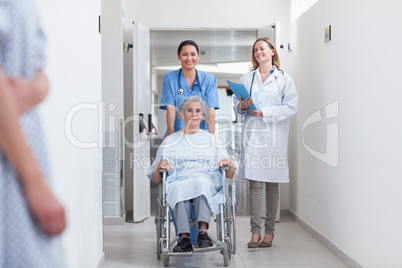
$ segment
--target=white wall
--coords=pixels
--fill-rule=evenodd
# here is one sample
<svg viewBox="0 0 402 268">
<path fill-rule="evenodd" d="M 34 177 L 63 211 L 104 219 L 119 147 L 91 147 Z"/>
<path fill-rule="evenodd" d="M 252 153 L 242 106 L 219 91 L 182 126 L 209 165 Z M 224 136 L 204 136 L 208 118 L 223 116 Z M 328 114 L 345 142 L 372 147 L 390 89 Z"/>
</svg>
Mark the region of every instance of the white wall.
<svg viewBox="0 0 402 268">
<path fill-rule="evenodd" d="M 57 193 L 66 209 L 68 225 L 62 236 L 69 267 L 80 268 L 95 267 L 103 256 L 102 215 L 102 183 L 101 179 L 102 163 L 102 155 L 101 148 L 81 149 L 71 144 L 65 135 L 65 119 L 71 108 L 78 104 L 86 102 L 97 105 L 101 98 L 101 74 L 100 35 L 98 31 L 98 15 L 100 15 L 100 1 L 93 0 L 83 1 L 76 0 L 62 1 L 39 0 L 38 2 L 43 23 L 48 36 L 48 63 L 46 72 L 50 80 L 51 91 L 42 108 L 44 123 L 48 140 L 48 146 L 52 173 L 55 179 Z M 72 123 L 73 132 L 78 140 L 89 142 L 98 140 L 98 111 L 88 109 L 76 113 Z"/>
<path fill-rule="evenodd" d="M 402 114 L 402 86 L 399 81 L 402 57 L 399 48 L 402 41 L 402 36 L 398 32 L 398 26 L 402 24 L 399 1 L 328 0 L 318 2 L 292 25 L 292 35 L 294 70 L 293 74 L 299 93 L 299 110 L 297 114 L 297 171 L 295 183 L 290 183 L 290 209 L 299 217 L 357 262 L 364 267 L 402 267 L 402 214 L 400 214 L 402 178 L 400 163 L 402 156 L 402 126 L 399 118 Z M 339 164 L 333 167 L 312 156 L 302 144 L 301 132 L 304 121 L 317 110 L 335 101 L 339 102 L 339 116 L 329 120 L 323 120 L 305 129 L 305 140 L 307 145 L 321 152 L 325 152 L 326 123 L 338 123 L 339 129 Z M 332 25 L 332 41 L 324 44 L 324 27 Z"/>
<path fill-rule="evenodd" d="M 256 29 L 280 21 L 281 28 L 280 41 L 286 48 L 289 41 L 290 11 L 290 0 L 262 0 L 240 1 L 224 0 L 216 1 L 212 0 L 196 1 L 175 0 L 167 1 L 155 1 L 127 0 L 127 6 L 126 12 L 128 17 L 153 29 L 187 29 L 191 28 L 204 29 L 202 28 L 213 29 L 219 28 L 226 29 L 239 29 L 243 28 L 250 29 Z M 278 49 L 282 64 L 285 69 L 288 64 L 289 55 L 286 50 L 282 50 Z"/>
</svg>

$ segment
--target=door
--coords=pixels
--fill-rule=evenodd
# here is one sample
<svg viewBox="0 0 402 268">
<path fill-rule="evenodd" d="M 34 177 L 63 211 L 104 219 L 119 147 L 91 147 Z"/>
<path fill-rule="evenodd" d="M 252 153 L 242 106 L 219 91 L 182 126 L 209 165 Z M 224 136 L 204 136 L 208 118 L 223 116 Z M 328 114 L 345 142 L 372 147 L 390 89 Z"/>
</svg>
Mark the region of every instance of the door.
<svg viewBox="0 0 402 268">
<path fill-rule="evenodd" d="M 134 21 L 133 34 L 133 109 L 134 121 L 133 128 L 133 155 L 130 159 L 130 165 L 132 165 L 133 175 L 133 218 L 134 222 L 139 222 L 150 216 L 150 182 L 146 175 L 148 169 L 150 164 L 150 137 L 147 132 L 148 122 L 148 116 L 151 112 L 150 106 L 150 96 L 151 92 L 150 87 L 150 33 L 149 28 Z"/>
</svg>

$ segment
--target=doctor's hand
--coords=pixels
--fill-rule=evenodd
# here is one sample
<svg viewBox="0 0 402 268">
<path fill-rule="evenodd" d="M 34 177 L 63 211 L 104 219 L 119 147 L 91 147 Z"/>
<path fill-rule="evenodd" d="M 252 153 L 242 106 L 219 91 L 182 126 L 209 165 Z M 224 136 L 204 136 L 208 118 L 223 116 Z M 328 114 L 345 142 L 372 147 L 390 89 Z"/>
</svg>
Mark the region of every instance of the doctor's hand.
<svg viewBox="0 0 402 268">
<path fill-rule="evenodd" d="M 248 109 L 249 113 L 256 117 L 263 117 L 263 113 L 262 113 L 261 109 L 255 110 L 249 109 L 249 111 Z"/>
<path fill-rule="evenodd" d="M 241 110 L 245 110 L 246 109 L 253 104 L 253 100 L 249 97 L 248 97 L 244 100 L 243 101 L 241 95 L 239 95 L 239 107 Z"/>
</svg>

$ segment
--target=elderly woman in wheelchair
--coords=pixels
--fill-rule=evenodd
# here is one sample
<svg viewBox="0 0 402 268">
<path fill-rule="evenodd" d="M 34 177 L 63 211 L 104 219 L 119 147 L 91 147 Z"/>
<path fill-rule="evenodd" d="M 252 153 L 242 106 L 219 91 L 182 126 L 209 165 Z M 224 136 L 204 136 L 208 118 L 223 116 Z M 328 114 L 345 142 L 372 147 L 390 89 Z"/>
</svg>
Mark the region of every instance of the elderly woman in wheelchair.
<svg viewBox="0 0 402 268">
<path fill-rule="evenodd" d="M 189 238 L 190 232 L 190 202 L 193 202 L 197 217 L 196 221 L 200 231 L 197 240 L 199 248 L 211 247 L 213 244 L 207 232 L 210 220 L 210 210 L 215 215 L 220 213 L 219 205 L 225 202 L 225 198 L 222 194 L 222 175 L 221 168 L 227 165 L 225 174 L 227 178 L 233 178 L 235 174 L 235 169 L 229 158 L 225 145 L 220 142 L 218 137 L 210 133 L 200 129 L 200 123 L 207 115 L 208 110 L 205 102 L 197 96 L 192 96 L 181 102 L 177 112 L 179 118 L 185 121 L 185 128 L 166 137 L 159 148 L 154 162 L 146 175 L 156 183 L 160 183 L 162 179 L 161 170 L 166 170 L 168 174 L 166 181 L 166 200 L 170 208 L 173 208 L 173 214 L 176 222 L 177 232 L 181 239 L 174 248 L 172 252 L 192 252 L 193 248 Z"/>
</svg>

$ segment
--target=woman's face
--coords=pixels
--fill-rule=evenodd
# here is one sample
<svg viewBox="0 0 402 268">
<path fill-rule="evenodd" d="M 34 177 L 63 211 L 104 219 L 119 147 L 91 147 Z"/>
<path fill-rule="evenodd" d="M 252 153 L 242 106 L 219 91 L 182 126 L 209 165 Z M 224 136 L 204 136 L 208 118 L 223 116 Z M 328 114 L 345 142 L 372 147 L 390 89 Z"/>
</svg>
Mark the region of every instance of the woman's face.
<svg viewBox="0 0 402 268">
<path fill-rule="evenodd" d="M 273 49 L 270 48 L 268 44 L 264 41 L 260 40 L 254 46 L 254 56 L 258 63 L 260 64 L 270 62 L 272 62 L 272 57 L 274 54 Z"/>
<path fill-rule="evenodd" d="M 186 45 L 184 46 L 183 46 L 181 51 L 179 55 L 178 56 L 178 60 L 181 61 L 182 68 L 188 69 L 192 69 L 195 68 L 199 58 L 199 55 L 195 47 L 191 45 Z"/>
<path fill-rule="evenodd" d="M 184 119 L 185 125 L 190 124 L 190 127 L 199 127 L 200 124 L 203 119 L 203 114 L 201 104 L 197 102 L 190 102 L 187 106 L 184 115 Z"/>
</svg>

